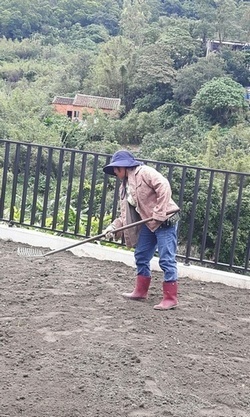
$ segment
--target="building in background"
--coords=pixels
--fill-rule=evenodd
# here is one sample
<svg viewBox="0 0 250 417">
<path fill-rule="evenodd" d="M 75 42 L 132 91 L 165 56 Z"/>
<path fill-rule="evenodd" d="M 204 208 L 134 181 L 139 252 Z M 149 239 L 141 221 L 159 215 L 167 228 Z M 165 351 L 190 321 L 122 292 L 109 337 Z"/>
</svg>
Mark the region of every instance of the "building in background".
<svg viewBox="0 0 250 417">
<path fill-rule="evenodd" d="M 219 51 L 221 47 L 227 47 L 235 51 L 238 50 L 242 51 L 246 50 L 249 51 L 250 49 L 250 44 L 246 43 L 238 42 L 225 41 L 213 40 L 208 40 L 206 46 L 206 56 L 207 56 L 211 53 L 215 53 Z"/>
<path fill-rule="evenodd" d="M 76 94 L 74 98 L 58 96 L 55 96 L 52 102 L 55 111 L 70 118 L 73 121 L 81 121 L 84 114 L 94 114 L 98 110 L 113 117 L 118 117 L 121 103 L 121 99 L 117 98 L 112 98 L 95 96 L 80 94 Z"/>
</svg>

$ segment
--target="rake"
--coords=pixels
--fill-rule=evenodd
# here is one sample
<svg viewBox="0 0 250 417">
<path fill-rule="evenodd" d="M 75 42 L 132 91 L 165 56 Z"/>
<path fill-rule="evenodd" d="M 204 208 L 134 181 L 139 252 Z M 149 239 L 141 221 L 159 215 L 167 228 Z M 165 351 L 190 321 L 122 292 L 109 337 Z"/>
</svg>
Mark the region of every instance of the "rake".
<svg viewBox="0 0 250 417">
<path fill-rule="evenodd" d="M 101 239 L 101 238 L 105 237 L 106 233 L 103 233 L 96 235 L 83 240 L 83 241 L 78 242 L 71 245 L 54 250 L 47 252 L 42 252 L 39 248 L 18 247 L 17 252 L 18 256 L 31 257 L 45 257 L 56 254 L 57 253 L 68 250 L 77 246 L 97 240 Z M 153 220 L 153 219 L 154 218 L 150 217 L 121 227 L 116 229 L 115 228 L 114 234 L 130 228 L 138 226 Z M 176 213 L 176 209 L 166 213 L 167 216 Z"/>
<path fill-rule="evenodd" d="M 83 240 L 83 241 L 78 242 L 68 246 L 47 252 L 44 253 L 44 252 L 37 248 L 19 247 L 18 246 L 17 253 L 19 256 L 32 257 L 45 257 L 56 254 L 57 253 L 68 250 L 77 246 L 97 240 L 101 239 L 101 238 L 105 237 L 105 233 L 101 233 L 101 234 L 96 235 Z M 148 218 L 143 220 L 115 229 L 115 233 L 118 232 L 143 224 L 152 220 L 154 219 L 152 218 Z"/>
</svg>

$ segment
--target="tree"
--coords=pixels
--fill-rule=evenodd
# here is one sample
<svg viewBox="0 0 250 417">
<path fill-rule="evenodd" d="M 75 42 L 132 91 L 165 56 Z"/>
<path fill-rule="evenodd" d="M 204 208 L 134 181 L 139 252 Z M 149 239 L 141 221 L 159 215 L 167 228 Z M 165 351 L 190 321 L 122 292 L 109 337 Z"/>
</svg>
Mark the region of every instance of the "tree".
<svg viewBox="0 0 250 417">
<path fill-rule="evenodd" d="M 193 99 L 202 86 L 208 81 L 214 78 L 222 77 L 225 73 L 224 66 L 224 61 L 217 55 L 212 55 L 206 59 L 205 57 L 201 58 L 196 62 L 190 65 L 186 65 L 178 71 L 176 76 L 176 80 L 173 87 L 174 99 L 181 104 L 186 106 L 190 106 Z"/>
<path fill-rule="evenodd" d="M 162 1 L 162 14 L 165 15 L 174 15 L 183 16 L 185 13 L 183 2 L 184 1 L 178 0 L 164 0 L 166 1 Z"/>
<path fill-rule="evenodd" d="M 101 51 L 97 59 L 92 72 L 88 79 L 88 83 L 94 86 L 93 91 L 94 94 L 105 95 L 112 97 L 120 97 L 125 105 L 127 113 L 132 108 L 136 100 L 148 94 L 151 95 L 156 91 L 163 96 L 163 101 L 158 102 L 157 105 L 163 104 L 166 99 L 166 95 L 165 90 L 169 90 L 175 76 L 175 71 L 172 65 L 172 61 L 169 55 L 167 46 L 162 43 L 151 44 L 138 48 L 135 47 L 134 43 L 122 36 L 111 39 L 111 40 L 101 47 Z"/>
<path fill-rule="evenodd" d="M 207 39 L 219 39 L 221 42 L 226 40 L 235 41 L 249 42 L 249 28 L 250 8 L 248 2 L 235 0 L 194 0 L 190 1 L 186 0 L 183 5 L 184 13 L 186 17 L 194 19 L 197 21 L 197 37 L 201 38 L 205 46 Z"/>
<path fill-rule="evenodd" d="M 176 73 L 175 69 L 173 67 L 173 62 L 169 55 L 169 49 L 165 44 L 158 42 L 154 44 L 146 45 L 136 50 L 135 73 L 129 85 L 125 100 L 126 109 L 129 110 L 134 106 L 141 111 L 151 111 L 165 103 L 166 100 L 172 97 L 172 86 Z"/>
<path fill-rule="evenodd" d="M 238 8 L 237 13 L 237 17 L 238 27 L 241 32 L 242 32 L 242 36 L 241 39 L 245 42 L 249 43 L 250 41 L 250 6 L 249 2 L 245 1 L 241 1 Z"/>
<path fill-rule="evenodd" d="M 174 68 L 177 70 L 196 61 L 198 57 L 203 55 L 202 46 L 201 42 L 191 35 L 191 33 L 193 26 L 193 22 L 187 19 L 173 18 L 164 18 L 166 17 L 160 19 L 160 23 L 162 31 L 159 42 L 163 43 L 168 47 L 170 56 L 174 63 Z"/>
<path fill-rule="evenodd" d="M 116 136 L 120 144 L 140 144 L 142 141 L 144 136 L 148 133 L 155 133 L 159 128 L 159 121 L 154 112 L 149 113 L 145 112 L 139 112 L 135 109 L 132 109 L 120 122 L 117 127 L 119 128 Z"/>
<path fill-rule="evenodd" d="M 137 1 L 125 0 L 124 3 L 123 10 L 121 16 L 120 24 L 121 28 L 121 34 L 128 39 L 134 42 L 134 44 L 138 46 L 142 46 L 144 39 L 144 29 L 148 26 L 149 16 L 149 10 L 145 10 L 144 6 L 144 2 Z"/>
<path fill-rule="evenodd" d="M 249 86 L 250 82 L 250 75 L 249 66 L 250 62 L 247 62 L 247 52 L 243 51 L 234 51 L 229 48 L 221 48 L 220 55 L 223 59 L 225 63 L 225 69 L 228 74 L 237 82 L 244 86 Z"/>
<path fill-rule="evenodd" d="M 109 32 L 110 35 L 115 36 L 119 34 L 119 25 L 121 8 L 118 1 L 110 0 L 98 0 L 100 1 L 91 2 L 87 1 L 85 5 L 91 4 L 91 3 L 95 5 L 95 9 L 93 14 L 88 14 L 91 18 L 90 24 L 91 23 L 105 26 Z M 84 7 L 80 7 L 84 10 Z"/>
<path fill-rule="evenodd" d="M 184 5 L 185 15 L 190 19 L 194 19 L 196 22 L 196 34 L 197 38 L 202 40 L 204 47 L 208 38 L 213 39 L 215 36 L 215 28 L 214 23 L 216 16 L 215 4 L 214 0 L 194 0 L 192 1 L 184 1 Z"/>
<path fill-rule="evenodd" d="M 144 156 L 152 159 L 171 162 L 189 164 L 196 164 L 203 152 L 203 142 L 204 130 L 196 116 L 190 115 L 179 116 L 179 118 L 172 121 L 172 126 L 170 119 L 166 131 L 163 127 L 159 109 L 154 112 L 159 119 L 159 123 L 161 127 L 161 131 L 159 128 L 155 133 L 145 135 L 142 141 L 141 147 L 141 151 Z M 177 110 L 172 109 L 172 112 Z"/>
<path fill-rule="evenodd" d="M 244 97 L 245 91 L 241 85 L 228 77 L 220 77 L 220 78 L 212 80 L 203 85 L 196 95 L 192 102 L 192 111 L 200 117 L 202 117 L 213 125 L 218 123 L 223 126 L 229 125 L 233 125 L 245 118 L 248 106 Z"/>
<path fill-rule="evenodd" d="M 236 24 L 236 19 L 237 1 L 233 0 L 216 0 L 216 8 L 215 19 L 214 24 L 215 22 L 215 27 L 219 41 L 221 42 L 231 37 L 234 31 L 238 32 L 237 31 Z"/>
<path fill-rule="evenodd" d="M 136 70 L 133 82 L 136 85 L 140 85 L 143 90 L 147 90 L 148 87 L 152 86 L 159 84 L 163 85 L 167 85 L 172 84 L 175 77 L 176 72 L 173 67 L 173 62 L 170 56 L 169 50 L 168 46 L 163 43 L 157 42 L 157 43 L 143 47 L 138 51 L 137 57 Z"/>
<path fill-rule="evenodd" d="M 205 148 L 203 160 L 203 164 L 212 168 L 219 169 L 223 169 L 227 170 L 230 166 L 230 170 L 241 172 L 248 172 L 250 164 L 249 146 L 250 128 L 243 125 L 245 124 L 240 124 L 229 129 L 222 128 L 218 125 L 212 126 L 214 127 L 205 134 L 204 146 Z"/>
<path fill-rule="evenodd" d="M 119 97 L 123 99 L 126 91 L 134 73 L 135 69 L 135 57 L 136 53 L 134 49 L 134 45 L 131 41 L 121 36 L 111 38 L 108 42 L 101 46 L 100 52 L 94 65 L 88 80 L 88 84 L 92 86 L 92 90 L 94 94 L 112 97 Z"/>
</svg>

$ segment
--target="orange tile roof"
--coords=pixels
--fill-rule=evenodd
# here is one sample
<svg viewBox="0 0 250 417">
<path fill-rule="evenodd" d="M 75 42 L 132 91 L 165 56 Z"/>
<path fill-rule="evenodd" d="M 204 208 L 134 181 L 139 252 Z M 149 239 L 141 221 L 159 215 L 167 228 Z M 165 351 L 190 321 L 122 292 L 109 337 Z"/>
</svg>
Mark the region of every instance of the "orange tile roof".
<svg viewBox="0 0 250 417">
<path fill-rule="evenodd" d="M 52 102 L 52 104 L 63 104 L 67 105 L 69 104 L 73 104 L 74 98 L 64 97 L 60 96 L 56 96 L 56 98 L 55 96 Z"/>
<path fill-rule="evenodd" d="M 121 99 L 116 98 L 112 98 L 95 96 L 79 94 L 78 93 L 75 97 L 73 104 L 74 105 L 86 107 L 96 108 L 112 110 L 118 110 L 120 106 L 121 100 Z"/>
<path fill-rule="evenodd" d="M 120 105 L 121 103 L 121 99 L 117 98 L 111 98 L 105 97 L 95 96 L 80 94 L 76 94 L 74 98 L 72 98 L 57 96 L 53 99 L 52 103 L 55 104 L 72 104 L 73 106 L 77 106 L 109 110 L 119 110 Z"/>
</svg>

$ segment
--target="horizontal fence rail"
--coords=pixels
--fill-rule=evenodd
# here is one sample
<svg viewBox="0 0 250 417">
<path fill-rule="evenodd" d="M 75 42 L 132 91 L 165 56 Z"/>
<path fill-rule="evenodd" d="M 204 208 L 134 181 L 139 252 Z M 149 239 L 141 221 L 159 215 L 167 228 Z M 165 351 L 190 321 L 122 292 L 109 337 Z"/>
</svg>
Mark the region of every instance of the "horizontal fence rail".
<svg viewBox="0 0 250 417">
<path fill-rule="evenodd" d="M 111 160 L 111 155 L 49 146 L 0 140 L 0 220 L 12 225 L 44 230 L 50 233 L 75 237 L 87 237 L 98 234 L 118 215 L 119 205 L 119 183 L 116 178 L 104 175 L 102 168 Z M 141 160 L 146 164 L 154 167 L 170 180 L 173 193 L 173 198 L 181 208 L 181 217 L 178 228 L 178 259 L 187 265 L 191 263 L 244 273 L 249 273 L 250 241 L 249 225 L 250 211 L 250 174 L 148 160 Z"/>
</svg>

